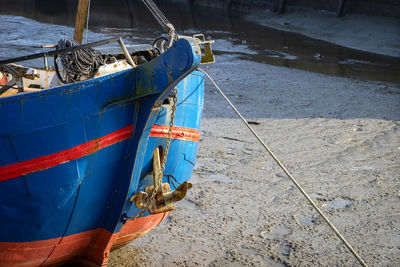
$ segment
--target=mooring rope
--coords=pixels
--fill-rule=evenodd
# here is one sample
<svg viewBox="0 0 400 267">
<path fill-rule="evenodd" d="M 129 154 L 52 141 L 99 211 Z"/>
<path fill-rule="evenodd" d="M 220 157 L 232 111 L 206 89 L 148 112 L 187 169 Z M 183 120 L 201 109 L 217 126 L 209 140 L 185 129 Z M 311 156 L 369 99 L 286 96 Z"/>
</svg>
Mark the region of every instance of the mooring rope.
<svg viewBox="0 0 400 267">
<path fill-rule="evenodd" d="M 299 184 L 275 155 L 269 147 L 265 144 L 261 138 L 253 128 L 249 124 L 241 114 L 226 96 L 223 92 L 209 75 L 209 74 L 202 70 L 198 68 L 197 70 L 205 74 L 207 77 L 213 84 L 228 103 L 253 134 L 267 151 L 271 156 L 274 160 L 291 180 L 300 191 L 326 222 L 350 251 L 352 253 L 362 266 L 368 266 L 349 243 L 331 222 L 323 212 L 315 203 Z"/>
</svg>

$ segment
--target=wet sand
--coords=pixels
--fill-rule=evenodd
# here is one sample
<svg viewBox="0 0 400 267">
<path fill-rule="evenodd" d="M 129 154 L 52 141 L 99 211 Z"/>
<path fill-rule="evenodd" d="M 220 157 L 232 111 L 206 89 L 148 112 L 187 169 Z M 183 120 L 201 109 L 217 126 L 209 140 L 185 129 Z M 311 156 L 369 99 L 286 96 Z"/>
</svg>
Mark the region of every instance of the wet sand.
<svg viewBox="0 0 400 267">
<path fill-rule="evenodd" d="M 262 123 L 254 127 L 289 170 L 370 266 L 400 266 L 400 134 L 400 88 L 398 84 L 330 76 L 293 69 L 247 61 L 233 55 L 217 56 L 217 62 L 206 69 L 247 119 Z M 204 116 L 201 127 L 202 137 L 199 144 L 198 158 L 192 179 L 194 185 L 186 199 L 178 203 L 175 211 L 154 230 L 123 248 L 111 254 L 109 266 L 354 266 L 358 263 L 244 126 L 209 82 L 206 87 Z"/>
<path fill-rule="evenodd" d="M 400 19 L 392 17 L 369 16 L 354 14 L 347 14 L 339 19 L 334 12 L 322 11 L 313 11 L 305 9 L 285 13 L 282 15 L 267 11 L 256 12 L 245 16 L 249 21 L 253 21 L 265 26 L 287 31 L 299 33 L 314 38 L 331 42 L 343 46 L 383 55 L 388 55 L 396 57 L 400 57 Z"/>
</svg>

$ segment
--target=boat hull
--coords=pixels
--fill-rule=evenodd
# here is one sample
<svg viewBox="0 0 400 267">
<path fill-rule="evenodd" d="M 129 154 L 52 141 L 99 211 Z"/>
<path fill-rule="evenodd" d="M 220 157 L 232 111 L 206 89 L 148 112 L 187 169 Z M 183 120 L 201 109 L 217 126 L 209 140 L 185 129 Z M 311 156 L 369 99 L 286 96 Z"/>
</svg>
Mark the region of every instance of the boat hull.
<svg viewBox="0 0 400 267">
<path fill-rule="evenodd" d="M 135 220 L 125 220 L 126 216 L 134 216 L 139 212 L 128 199 L 133 194 L 138 191 L 145 173 L 149 172 L 152 148 L 166 144 L 166 135 L 150 136 L 152 132 L 160 133 L 159 128 L 166 127 L 169 114 L 167 106 L 161 104 L 163 100 L 178 83 L 184 93 L 191 92 L 202 103 L 202 79 L 193 74 L 184 80 L 199 64 L 201 58 L 187 40 L 178 40 L 172 48 L 156 59 L 135 69 L 36 93 L 21 94 L 0 100 L 0 266 L 33 266 L 46 265 L 67 261 L 79 255 L 95 265 L 103 265 L 107 263 L 109 251 L 145 233 L 162 221 L 166 214 L 151 215 Z M 166 170 L 173 173 L 184 167 L 180 165 L 172 170 L 174 158 L 181 158 L 182 153 L 195 157 L 197 145 L 189 144 L 196 141 L 175 138 L 172 142 Z M 196 123 L 177 120 L 175 126 L 198 132 L 200 106 L 193 109 L 181 101 L 182 111 L 190 111 L 189 117 L 196 119 Z M 193 168 L 179 171 L 186 174 L 179 180 L 187 180 Z"/>
</svg>

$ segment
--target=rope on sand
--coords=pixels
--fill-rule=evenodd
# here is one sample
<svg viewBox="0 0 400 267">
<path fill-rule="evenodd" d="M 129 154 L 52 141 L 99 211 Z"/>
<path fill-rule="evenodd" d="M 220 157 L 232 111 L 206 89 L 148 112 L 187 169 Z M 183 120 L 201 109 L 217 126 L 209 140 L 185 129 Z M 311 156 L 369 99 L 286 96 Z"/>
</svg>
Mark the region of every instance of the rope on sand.
<svg viewBox="0 0 400 267">
<path fill-rule="evenodd" d="M 291 180 L 300 191 L 306 198 L 310 203 L 326 222 L 335 233 L 350 251 L 352 253 L 362 266 L 368 266 L 349 243 L 337 229 L 330 221 L 319 207 L 315 203 L 299 184 L 275 155 L 269 147 L 265 144 L 261 138 L 256 132 L 249 124 L 241 114 L 226 96 L 223 92 L 209 75 L 209 74 L 202 70 L 198 68 L 197 70 L 205 74 L 207 77 L 213 84 L 228 103 L 244 123 L 267 151 L 274 160 Z"/>
</svg>

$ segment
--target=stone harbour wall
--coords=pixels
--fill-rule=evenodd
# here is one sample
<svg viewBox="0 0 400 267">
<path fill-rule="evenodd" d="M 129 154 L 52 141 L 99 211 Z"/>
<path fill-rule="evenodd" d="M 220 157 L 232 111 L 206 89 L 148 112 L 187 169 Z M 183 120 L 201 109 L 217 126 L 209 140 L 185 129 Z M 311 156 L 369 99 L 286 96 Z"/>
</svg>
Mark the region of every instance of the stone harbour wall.
<svg viewBox="0 0 400 267">
<path fill-rule="evenodd" d="M 310 0 L 174 0 L 169 2 L 188 2 L 192 5 L 203 7 L 221 9 L 230 9 L 228 10 L 244 13 L 255 11 L 261 9 L 263 10 L 268 9 L 275 12 L 281 11 L 286 12 L 296 11 L 304 9 L 324 10 L 334 12 L 339 12 L 339 6 L 343 3 L 342 14 L 359 14 L 379 16 L 400 17 L 400 1 L 396 0 L 327 0 L 322 1 Z M 157 2 L 163 2 L 168 0 L 160 0 Z"/>
</svg>

